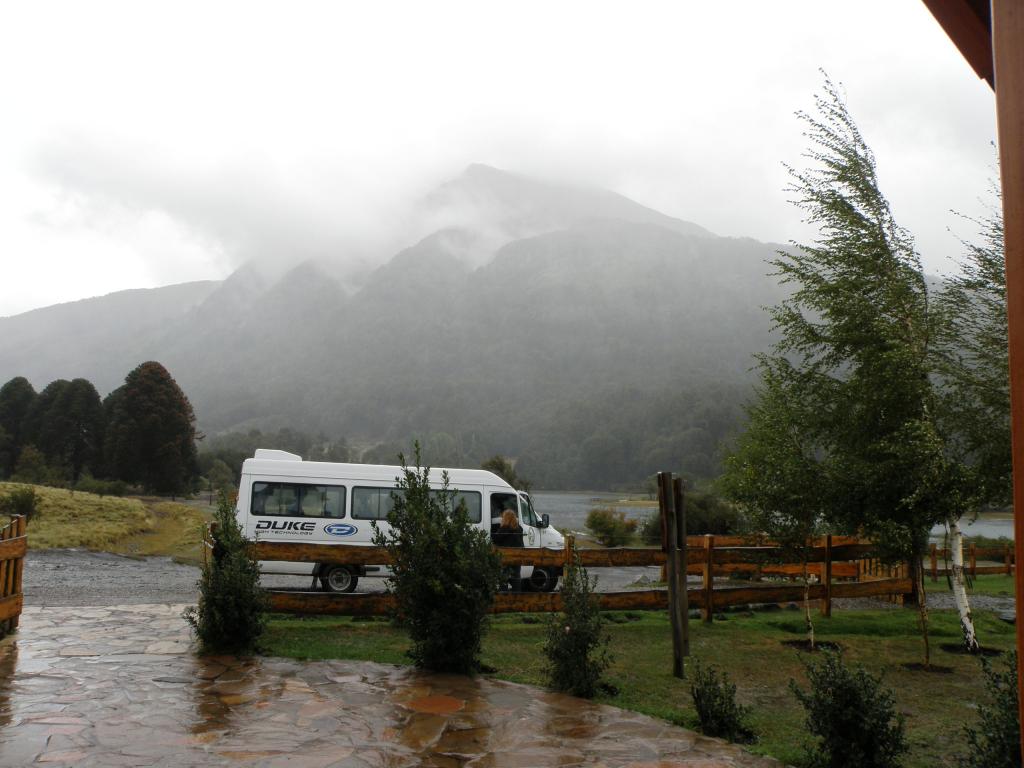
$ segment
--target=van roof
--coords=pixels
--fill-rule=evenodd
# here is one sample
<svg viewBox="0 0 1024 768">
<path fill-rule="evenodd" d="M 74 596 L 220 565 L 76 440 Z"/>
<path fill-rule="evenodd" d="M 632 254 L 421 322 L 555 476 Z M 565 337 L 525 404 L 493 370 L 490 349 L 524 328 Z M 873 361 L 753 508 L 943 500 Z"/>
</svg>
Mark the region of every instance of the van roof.
<svg viewBox="0 0 1024 768">
<path fill-rule="evenodd" d="M 395 465 L 385 465 L 304 461 L 299 458 L 263 458 L 271 452 L 259 448 L 256 457 L 244 460 L 242 473 L 257 475 L 272 475 L 288 477 L 357 480 L 392 483 L 402 474 L 402 467 Z M 447 471 L 451 487 L 455 488 L 468 485 L 486 485 L 512 489 L 506 481 L 494 473 L 485 470 L 456 468 L 430 468 L 430 482 L 440 484 L 442 472 Z"/>
</svg>

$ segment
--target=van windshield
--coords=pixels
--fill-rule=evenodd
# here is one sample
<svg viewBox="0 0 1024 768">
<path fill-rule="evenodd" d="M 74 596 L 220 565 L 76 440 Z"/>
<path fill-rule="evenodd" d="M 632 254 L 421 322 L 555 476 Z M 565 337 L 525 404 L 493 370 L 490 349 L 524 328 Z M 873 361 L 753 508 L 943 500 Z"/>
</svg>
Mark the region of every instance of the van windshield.
<svg viewBox="0 0 1024 768">
<path fill-rule="evenodd" d="M 521 519 L 523 523 L 536 527 L 538 524 L 538 519 L 529 496 L 525 494 L 520 494 L 520 507 Z"/>
</svg>

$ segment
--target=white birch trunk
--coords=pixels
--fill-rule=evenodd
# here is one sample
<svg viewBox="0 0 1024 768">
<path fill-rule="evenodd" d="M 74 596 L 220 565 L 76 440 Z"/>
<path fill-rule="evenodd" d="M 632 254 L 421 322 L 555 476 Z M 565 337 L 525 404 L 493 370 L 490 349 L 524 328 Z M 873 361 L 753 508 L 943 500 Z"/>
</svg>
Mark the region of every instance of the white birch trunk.
<svg viewBox="0 0 1024 768">
<path fill-rule="evenodd" d="M 963 536 L 958 519 L 951 519 L 949 523 L 952 572 L 951 576 L 952 590 L 962 629 L 964 646 L 969 653 L 978 653 L 979 645 L 976 636 L 964 578 Z"/>
</svg>

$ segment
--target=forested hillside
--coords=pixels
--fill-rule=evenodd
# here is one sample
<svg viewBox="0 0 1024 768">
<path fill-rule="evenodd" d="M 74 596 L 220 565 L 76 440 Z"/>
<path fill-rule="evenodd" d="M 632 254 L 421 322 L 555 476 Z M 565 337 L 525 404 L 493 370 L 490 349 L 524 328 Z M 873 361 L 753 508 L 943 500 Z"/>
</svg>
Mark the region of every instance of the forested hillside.
<svg viewBox="0 0 1024 768">
<path fill-rule="evenodd" d="M 750 240 L 717 237 L 696 225 L 666 216 L 613 193 L 553 186 L 478 165 L 424 199 L 420 214 L 441 227 L 386 261 L 355 285 L 338 281 L 331 267 L 307 261 L 272 280 L 250 265 L 221 283 L 159 288 L 142 305 L 124 305 L 123 293 L 91 301 L 90 313 L 109 313 L 121 322 L 94 323 L 60 306 L 0 320 L 0 380 L 24 374 L 39 388 L 53 378 L 81 376 L 111 388 L 125 368 L 149 358 L 164 361 L 188 395 L 204 433 L 286 428 L 344 438 L 357 456 L 391 462 L 414 436 L 425 442 L 427 459 L 436 464 L 476 464 L 495 453 L 511 455 L 537 488 L 602 488 L 636 484 L 647 474 L 667 468 L 698 478 L 718 474 L 718 445 L 740 422 L 742 405 L 749 392 L 752 355 L 766 347 L 770 328 L 762 307 L 776 303 L 781 294 L 765 264 L 778 247 Z M 69 345 L 89 353 L 71 354 Z"/>
</svg>

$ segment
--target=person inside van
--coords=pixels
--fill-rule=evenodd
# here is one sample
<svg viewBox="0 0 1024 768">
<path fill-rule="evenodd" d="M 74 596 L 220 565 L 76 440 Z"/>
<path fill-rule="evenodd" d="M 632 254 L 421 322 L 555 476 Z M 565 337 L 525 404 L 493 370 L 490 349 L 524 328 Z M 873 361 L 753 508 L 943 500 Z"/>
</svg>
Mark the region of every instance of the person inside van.
<svg viewBox="0 0 1024 768">
<path fill-rule="evenodd" d="M 524 533 L 520 525 L 515 510 L 507 508 L 501 513 L 501 523 L 497 531 L 492 534 L 492 544 L 497 547 L 524 547 L 523 539 Z M 521 591 L 520 565 L 506 566 L 504 583 L 514 592 Z"/>
</svg>

